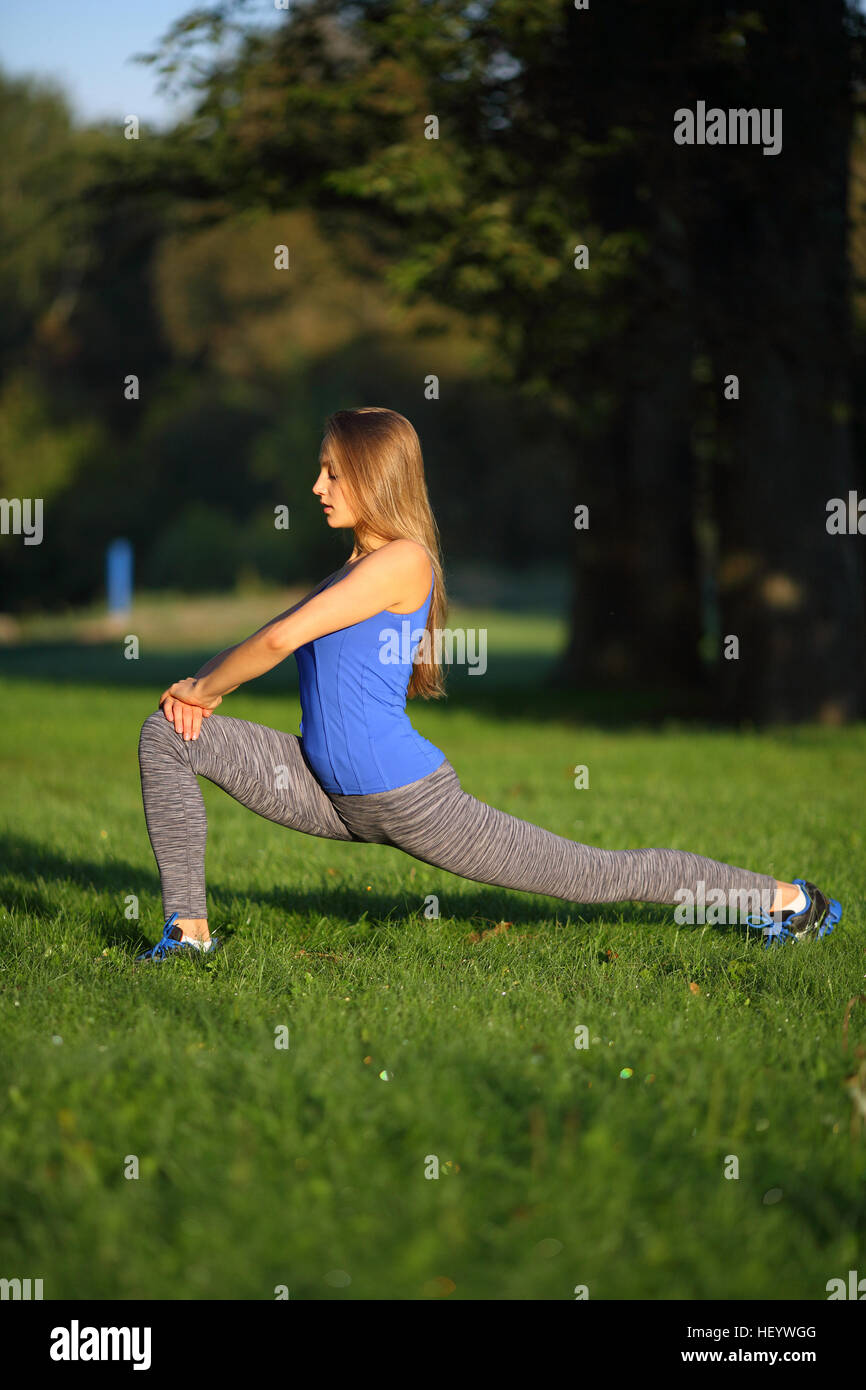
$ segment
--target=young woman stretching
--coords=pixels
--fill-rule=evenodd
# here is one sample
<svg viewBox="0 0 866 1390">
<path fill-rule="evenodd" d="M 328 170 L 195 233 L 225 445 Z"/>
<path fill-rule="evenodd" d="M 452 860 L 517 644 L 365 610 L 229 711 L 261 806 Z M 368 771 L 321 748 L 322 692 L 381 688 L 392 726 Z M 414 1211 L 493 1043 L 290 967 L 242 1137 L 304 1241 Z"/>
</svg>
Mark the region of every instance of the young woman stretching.
<svg viewBox="0 0 866 1390">
<path fill-rule="evenodd" d="M 162 939 L 137 960 L 163 961 L 179 953 L 211 951 L 220 943 L 208 930 L 204 867 L 207 824 L 199 774 L 261 816 L 310 835 L 392 845 L 425 862 L 478 882 L 586 903 L 635 901 L 682 904 L 684 889 L 701 898 L 721 889 L 727 902 L 760 901 L 759 926 L 767 939 L 806 940 L 829 932 L 842 915 L 840 906 L 803 878 L 789 883 L 692 854 L 662 848 L 610 851 L 583 845 L 500 811 L 466 793 L 445 754 L 413 729 L 405 711 L 406 696 L 440 697 L 444 688 L 433 635 L 444 627 L 445 602 L 438 532 L 429 503 L 418 436 L 405 417 L 383 408 L 338 411 L 327 423 L 314 491 L 330 527 L 353 529 L 355 545 L 348 561 L 300 602 L 242 642 L 216 655 L 194 676 L 171 685 L 143 725 L 138 749 L 147 830 L 159 868 L 165 921 Z M 292 653 L 298 664 L 302 718 L 299 736 L 214 713 L 225 695 L 277 665 Z M 407 619 L 411 627 L 411 648 L 394 655 Z"/>
</svg>

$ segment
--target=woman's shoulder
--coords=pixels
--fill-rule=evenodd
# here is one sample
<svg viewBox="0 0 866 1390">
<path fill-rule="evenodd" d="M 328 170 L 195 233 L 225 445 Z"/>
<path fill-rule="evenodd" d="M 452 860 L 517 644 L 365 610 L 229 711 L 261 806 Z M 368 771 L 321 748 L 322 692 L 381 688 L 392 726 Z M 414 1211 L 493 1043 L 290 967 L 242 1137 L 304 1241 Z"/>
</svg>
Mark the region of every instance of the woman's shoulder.
<svg viewBox="0 0 866 1390">
<path fill-rule="evenodd" d="M 340 577 L 344 578 L 356 571 L 363 574 L 366 587 L 388 595 L 393 604 L 393 594 L 412 594 L 420 592 L 423 598 L 430 590 L 432 570 L 435 579 L 435 567 L 430 553 L 424 545 L 410 538 L 398 538 L 386 542 L 358 559 L 347 563 Z M 401 611 L 402 606 L 389 611 Z M 414 611 L 415 605 L 405 611 Z"/>
<path fill-rule="evenodd" d="M 410 538 L 399 538 L 388 542 L 374 553 L 382 558 L 382 562 L 388 564 L 406 574 L 429 574 L 432 561 L 430 554 L 424 545 Z"/>
</svg>

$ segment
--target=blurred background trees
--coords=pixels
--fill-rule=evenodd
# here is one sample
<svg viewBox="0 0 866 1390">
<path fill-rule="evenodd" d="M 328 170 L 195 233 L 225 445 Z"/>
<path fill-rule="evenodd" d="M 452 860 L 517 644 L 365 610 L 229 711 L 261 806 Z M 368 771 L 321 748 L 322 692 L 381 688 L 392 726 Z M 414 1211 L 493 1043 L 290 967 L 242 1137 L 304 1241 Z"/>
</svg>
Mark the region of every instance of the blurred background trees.
<svg viewBox="0 0 866 1390">
<path fill-rule="evenodd" d="M 469 597 L 484 565 L 512 579 L 546 574 L 551 605 L 569 595 L 570 639 L 557 675 L 565 686 L 710 689 L 716 713 L 736 719 L 839 721 L 863 714 L 864 538 L 827 535 L 826 501 L 866 487 L 866 239 L 864 235 L 863 20 L 853 4 L 790 7 L 779 1 L 650 4 L 637 0 L 580 11 L 553 0 L 317 2 L 294 7 L 281 28 L 257 31 L 250 5 L 228 3 L 180 20 L 150 59 L 166 78 L 196 92 L 196 113 L 168 133 L 127 141 L 117 128 L 75 129 L 60 94 L 31 84 L 1 81 L 0 492 L 46 498 L 46 540 L 41 547 L 0 546 L 4 609 L 82 602 L 100 593 L 104 542 L 121 533 L 135 542 L 140 584 L 197 591 L 253 582 L 313 582 L 343 559 L 345 540 L 323 530 L 310 491 L 323 420 L 337 407 L 385 403 L 409 416 L 420 433 L 454 592 Z M 783 149 L 674 146 L 673 111 L 701 100 L 720 107 L 783 108 Z M 290 507 L 290 532 L 274 531 L 276 504 Z M 740 660 L 721 658 L 726 634 L 739 636 Z M 274 270 L 274 246 L 289 246 L 291 270 Z M 139 377 L 140 400 L 124 400 L 124 377 Z M 589 529 L 574 530 L 576 505 L 589 507 Z M 723 398 L 728 374 L 739 378 L 739 401 Z M 573 266 L 579 244 L 588 247 L 589 270 Z M 429 376 L 439 378 L 440 399 L 425 398 Z"/>
</svg>

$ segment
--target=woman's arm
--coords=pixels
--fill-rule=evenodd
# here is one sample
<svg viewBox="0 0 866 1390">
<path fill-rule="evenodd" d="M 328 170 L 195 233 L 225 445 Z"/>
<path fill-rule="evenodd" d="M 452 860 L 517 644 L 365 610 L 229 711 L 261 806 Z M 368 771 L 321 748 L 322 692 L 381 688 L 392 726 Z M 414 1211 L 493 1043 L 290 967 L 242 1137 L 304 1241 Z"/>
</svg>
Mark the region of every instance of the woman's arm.
<svg viewBox="0 0 866 1390">
<path fill-rule="evenodd" d="M 173 723 L 176 731 L 187 739 L 196 740 L 199 736 L 202 719 L 208 717 L 221 702 L 222 695 L 207 708 L 186 701 L 171 693 L 182 688 L 195 689 L 199 680 L 212 671 L 240 644 L 234 644 L 208 660 L 192 678 L 176 683 L 162 694 L 158 703 L 167 721 Z M 289 616 L 316 594 L 331 579 L 330 575 L 282 615 L 276 621 Z M 231 693 L 238 686 L 232 686 L 225 694 Z"/>
<path fill-rule="evenodd" d="M 307 603 L 323 589 L 333 575 L 329 575 L 311 590 L 300 600 L 289 609 L 263 625 L 264 626 L 256 631 L 261 632 L 274 623 L 286 618 L 290 616 Z M 219 657 L 211 659 L 218 662 Z M 234 647 L 226 650 L 234 650 Z M 220 658 L 224 653 L 219 654 Z"/>
<path fill-rule="evenodd" d="M 364 620 L 398 602 L 429 570 L 429 557 L 422 546 L 410 540 L 398 540 L 387 544 L 355 564 L 348 575 L 337 583 L 275 618 L 244 641 L 213 658 L 196 678 L 177 683 L 170 688 L 170 694 L 178 699 L 207 708 L 214 708 L 224 695 L 273 668 L 299 647 L 319 637 Z"/>
<path fill-rule="evenodd" d="M 223 660 L 241 644 L 237 643 L 225 649 L 208 660 L 195 674 L 194 680 L 198 680 L 207 675 L 221 664 Z M 318 585 L 294 605 L 276 618 L 271 620 L 257 631 L 261 632 L 272 623 L 279 621 L 291 615 L 317 594 L 322 585 Z M 221 693 L 226 694 L 231 693 L 230 689 Z M 231 688 L 236 689 L 237 685 Z"/>
<path fill-rule="evenodd" d="M 224 650 L 208 660 L 196 673 L 194 679 L 198 680 L 204 677 L 221 664 L 222 660 L 235 650 L 238 644 L 234 645 Z"/>
</svg>

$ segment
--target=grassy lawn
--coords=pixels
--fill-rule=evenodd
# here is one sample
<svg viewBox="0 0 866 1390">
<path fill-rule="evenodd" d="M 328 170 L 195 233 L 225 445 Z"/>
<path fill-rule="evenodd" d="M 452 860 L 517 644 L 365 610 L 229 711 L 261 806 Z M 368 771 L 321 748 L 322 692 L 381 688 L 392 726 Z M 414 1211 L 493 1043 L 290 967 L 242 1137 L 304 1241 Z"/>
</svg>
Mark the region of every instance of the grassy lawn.
<svg viewBox="0 0 866 1390">
<path fill-rule="evenodd" d="M 583 906 L 463 881 L 385 847 L 319 841 L 260 820 L 203 781 L 210 826 L 207 859 L 212 925 L 228 946 L 213 962 L 133 967 L 135 949 L 162 931 L 159 885 L 141 810 L 136 752 L 139 727 L 164 685 L 249 628 L 168 658 L 158 650 L 126 663 L 115 646 L 12 648 L 3 654 L 0 692 L 3 804 L 0 910 L 0 1189 L 3 1208 L 2 1276 L 43 1278 L 45 1298 L 273 1298 L 281 1285 L 296 1299 L 572 1299 L 579 1284 L 595 1299 L 824 1299 L 827 1280 L 866 1268 L 866 1134 L 857 1127 L 853 1048 L 866 1042 L 866 1003 L 853 1009 L 846 1055 L 842 1030 L 847 1000 L 865 991 L 862 790 L 866 776 L 866 728 L 757 734 L 579 721 L 563 701 L 507 687 L 508 653 L 525 672 L 554 655 L 556 632 L 526 618 L 505 623 L 489 680 L 456 682 L 450 703 L 409 706 L 418 729 L 446 751 L 468 792 L 563 835 L 606 848 L 671 845 L 784 877 L 809 876 L 844 901 L 845 919 L 831 938 L 811 946 L 766 951 L 740 927 L 676 927 L 671 910 L 649 905 Z M 296 731 L 300 712 L 288 668 L 227 699 L 223 712 Z M 574 764 L 589 766 L 590 789 L 573 788 Z M 424 916 L 428 894 L 439 896 L 439 919 Z M 574 1048 L 576 1026 L 589 1028 L 590 1047 Z"/>
</svg>

